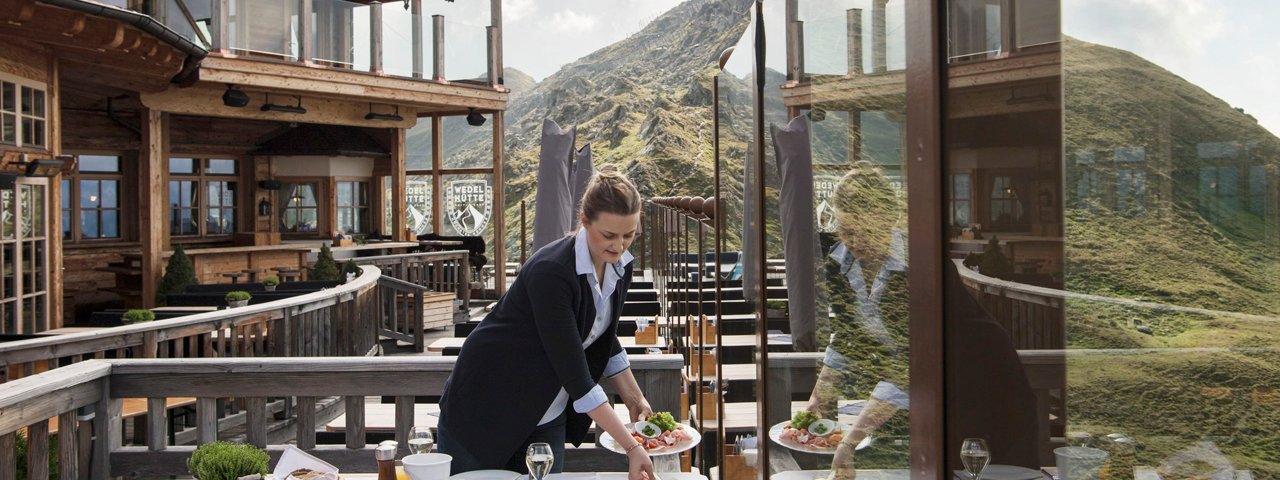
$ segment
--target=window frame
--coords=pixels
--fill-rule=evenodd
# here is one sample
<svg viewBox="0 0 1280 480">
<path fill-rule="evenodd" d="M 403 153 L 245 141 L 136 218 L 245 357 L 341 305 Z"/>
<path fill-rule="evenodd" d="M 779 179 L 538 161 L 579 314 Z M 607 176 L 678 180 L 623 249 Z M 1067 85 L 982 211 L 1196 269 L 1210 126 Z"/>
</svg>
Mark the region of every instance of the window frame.
<svg viewBox="0 0 1280 480">
<path fill-rule="evenodd" d="M 69 208 L 63 208 L 59 197 L 58 211 L 59 215 L 66 213 L 71 214 L 64 218 L 63 229 L 69 226 L 70 230 L 66 236 L 63 232 L 58 232 L 62 242 L 69 245 L 99 243 L 111 243 L 126 242 L 131 240 L 127 226 L 129 221 L 123 213 L 133 204 L 125 193 L 127 174 L 126 155 L 119 152 L 76 152 L 70 154 L 76 157 L 75 171 L 62 177 L 62 189 L 69 199 Z M 117 237 L 84 237 L 81 222 L 82 212 L 86 211 L 80 204 L 79 198 L 81 190 L 80 181 L 117 181 L 117 191 L 116 208 L 95 208 L 98 212 L 99 233 L 101 230 L 101 215 L 103 210 L 113 210 L 117 212 Z M 79 158 L 83 156 L 104 156 L 115 157 L 118 161 L 117 172 L 81 172 Z"/>
<path fill-rule="evenodd" d="M 326 238 L 331 235 L 325 233 L 328 229 L 328 214 L 324 199 L 328 196 L 327 189 L 332 177 L 276 177 L 281 183 L 280 193 L 275 197 L 275 224 L 272 230 L 286 237 L 293 238 Z M 315 231 L 308 231 L 286 230 L 284 226 L 284 220 L 287 212 L 291 209 L 301 211 L 315 209 L 316 227 Z M 316 206 L 289 206 L 287 201 L 281 196 L 291 191 L 294 185 L 312 185 L 316 202 Z"/>
<path fill-rule="evenodd" d="M 40 150 L 49 150 L 49 96 L 47 83 L 26 78 L 6 73 L 0 71 L 0 87 L 5 83 L 14 84 L 13 98 L 5 100 L 2 86 L 0 89 L 0 145 L 10 145 L 18 148 Z M 24 88 L 40 93 L 42 116 L 38 116 L 33 113 L 29 114 L 23 113 L 21 106 Z M 24 143 L 25 124 L 27 120 L 39 123 L 41 144 L 28 144 Z M 14 136 L 12 142 L 5 140 L 3 136 L 3 125 L 5 117 L 12 116 L 14 124 Z M 12 112 L 4 108 L 10 105 L 7 100 L 12 100 Z"/>
<path fill-rule="evenodd" d="M 334 213 L 333 220 L 334 230 L 342 229 L 341 222 L 342 215 L 345 210 L 352 210 L 358 223 L 356 231 L 343 231 L 342 233 L 349 235 L 362 235 L 372 233 L 374 227 L 372 215 L 374 200 L 374 179 L 370 177 L 333 177 L 333 209 Z M 354 204 L 343 206 L 340 187 L 344 182 L 356 185 L 365 190 L 363 205 L 358 203 L 360 199 L 356 190 L 352 191 L 352 200 Z"/>
<path fill-rule="evenodd" d="M 167 188 L 172 188 L 173 182 L 195 182 L 193 187 L 196 191 L 194 202 L 191 206 L 174 206 L 172 197 L 166 203 L 170 238 L 183 240 L 200 239 L 222 239 L 229 238 L 242 227 L 238 217 L 240 205 L 239 193 L 240 175 L 242 170 L 241 159 L 237 157 L 191 155 L 171 155 L 166 160 L 165 168 L 168 176 Z M 233 230 L 229 233 L 210 233 L 207 224 L 208 213 L 212 209 L 218 209 L 220 213 L 230 210 Z M 208 192 L 209 184 L 216 182 L 232 184 L 232 206 L 219 205 L 215 207 L 211 206 Z M 196 226 L 196 233 L 179 233 L 173 230 L 173 214 L 180 210 L 191 210 Z M 227 174 L 219 174 L 207 173 L 209 163 L 214 160 L 231 160 L 235 166 L 234 172 Z M 193 166 L 192 173 L 175 173 L 171 171 L 172 161 L 176 159 L 191 159 Z"/>
</svg>

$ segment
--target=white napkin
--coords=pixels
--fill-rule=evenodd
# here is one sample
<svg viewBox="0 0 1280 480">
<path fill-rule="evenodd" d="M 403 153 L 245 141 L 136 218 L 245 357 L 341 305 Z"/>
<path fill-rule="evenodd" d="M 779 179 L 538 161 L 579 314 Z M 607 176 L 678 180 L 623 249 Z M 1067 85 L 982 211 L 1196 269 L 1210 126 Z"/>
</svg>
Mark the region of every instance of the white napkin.
<svg viewBox="0 0 1280 480">
<path fill-rule="evenodd" d="M 286 480 L 291 472 L 303 468 L 324 473 L 326 478 L 336 480 L 339 472 L 337 468 L 303 451 L 292 445 L 288 445 L 273 471 L 273 475 L 276 480 Z"/>
</svg>

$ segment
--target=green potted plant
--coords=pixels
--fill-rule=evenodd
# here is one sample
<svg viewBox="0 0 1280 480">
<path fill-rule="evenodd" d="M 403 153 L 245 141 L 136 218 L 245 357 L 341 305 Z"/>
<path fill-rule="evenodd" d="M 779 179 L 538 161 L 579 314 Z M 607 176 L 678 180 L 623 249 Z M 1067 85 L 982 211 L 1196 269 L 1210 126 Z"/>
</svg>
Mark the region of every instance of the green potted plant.
<svg viewBox="0 0 1280 480">
<path fill-rule="evenodd" d="M 198 283 L 194 270 L 193 264 L 185 253 L 181 245 L 175 245 L 174 253 L 170 257 L 160 284 L 157 290 L 157 303 L 161 305 L 165 304 L 168 294 L 183 293 L 189 285 Z"/>
<path fill-rule="evenodd" d="M 277 276 L 267 276 L 262 282 L 265 291 L 275 291 L 276 287 L 279 285 L 280 281 Z"/>
<path fill-rule="evenodd" d="M 252 296 L 246 291 L 229 291 L 224 298 L 230 307 L 242 307 L 247 305 Z"/>
<path fill-rule="evenodd" d="M 122 321 L 126 324 L 133 324 L 153 321 L 156 317 L 152 311 L 143 309 L 130 309 L 122 317 Z"/>
<path fill-rule="evenodd" d="M 216 441 L 198 447 L 187 461 L 187 466 L 191 474 L 199 480 L 234 480 L 241 477 L 253 474 L 266 475 L 268 469 L 269 457 L 265 452 L 251 445 L 241 444 L 223 441 Z"/>
<path fill-rule="evenodd" d="M 333 281 L 339 279 L 339 271 L 331 250 L 327 244 L 321 247 L 317 261 L 310 271 L 308 277 L 309 280 L 318 281 Z"/>
</svg>

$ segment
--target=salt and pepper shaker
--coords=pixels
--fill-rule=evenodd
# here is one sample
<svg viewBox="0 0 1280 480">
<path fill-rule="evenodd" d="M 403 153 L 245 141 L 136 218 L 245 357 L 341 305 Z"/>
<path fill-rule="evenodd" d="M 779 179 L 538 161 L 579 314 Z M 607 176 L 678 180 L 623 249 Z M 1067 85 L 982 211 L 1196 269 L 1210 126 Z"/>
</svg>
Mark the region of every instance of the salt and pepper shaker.
<svg viewBox="0 0 1280 480">
<path fill-rule="evenodd" d="M 378 480 L 396 480 L 396 476 L 395 460 L 398 448 L 398 443 L 394 441 L 384 441 L 377 446 L 374 452 L 378 467 Z"/>
</svg>

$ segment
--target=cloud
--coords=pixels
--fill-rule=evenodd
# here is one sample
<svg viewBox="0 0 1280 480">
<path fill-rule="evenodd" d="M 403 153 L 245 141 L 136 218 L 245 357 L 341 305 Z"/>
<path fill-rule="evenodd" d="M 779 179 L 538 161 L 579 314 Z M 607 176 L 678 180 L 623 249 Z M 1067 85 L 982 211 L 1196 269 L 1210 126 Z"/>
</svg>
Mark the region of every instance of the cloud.
<svg viewBox="0 0 1280 480">
<path fill-rule="evenodd" d="M 567 32 L 579 32 L 591 30 L 598 24 L 598 18 L 588 15 L 580 14 L 572 10 L 567 9 L 562 11 L 554 13 L 551 17 L 548 26 L 556 30 Z"/>
<path fill-rule="evenodd" d="M 503 9 L 502 9 L 504 25 L 509 24 L 516 23 L 532 15 L 537 10 L 537 6 L 534 0 L 503 0 Z"/>
</svg>

